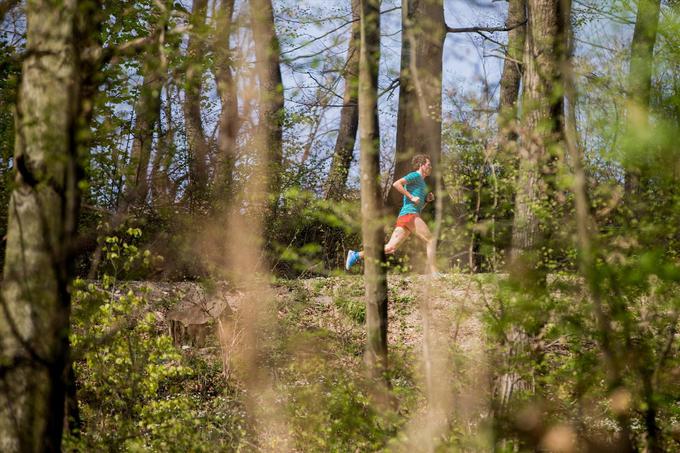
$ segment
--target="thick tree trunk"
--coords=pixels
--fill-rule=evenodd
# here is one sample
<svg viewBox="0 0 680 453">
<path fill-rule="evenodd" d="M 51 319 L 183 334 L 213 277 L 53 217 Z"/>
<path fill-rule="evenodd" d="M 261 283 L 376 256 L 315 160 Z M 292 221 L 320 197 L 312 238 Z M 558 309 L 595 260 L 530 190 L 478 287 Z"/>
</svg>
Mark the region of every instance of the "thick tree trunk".
<svg viewBox="0 0 680 453">
<path fill-rule="evenodd" d="M 202 81 L 204 71 L 202 57 L 205 52 L 205 41 L 204 30 L 207 8 L 207 0 L 193 0 L 191 19 L 192 30 L 187 47 L 187 62 L 185 98 L 183 107 L 185 120 L 185 127 L 189 157 L 189 182 L 187 192 L 187 196 L 190 206 L 195 207 L 202 206 L 205 201 L 207 194 L 208 173 L 207 160 L 209 148 L 203 127 L 201 113 L 201 103 Z"/>
<path fill-rule="evenodd" d="M 527 32 L 524 51 L 522 132 L 512 237 L 511 278 L 527 290 L 541 292 L 545 285 L 546 272 L 540 256 L 540 246 L 545 234 L 541 230 L 539 215 L 541 208 L 548 209 L 554 186 L 552 168 L 559 151 L 555 149 L 564 146 L 564 114 L 562 64 L 568 52 L 568 36 L 565 27 L 568 22 L 564 17 L 569 17 L 569 2 L 561 0 L 527 0 Z M 495 391 L 498 405 L 495 409 L 502 417 L 514 394 L 519 391 L 535 392 L 531 382 L 517 372 L 517 358 L 529 350 L 530 336 L 521 326 L 512 326 L 507 335 L 506 351 L 502 360 L 505 372 L 497 378 Z M 531 352 L 541 361 L 541 350 Z"/>
<path fill-rule="evenodd" d="M 73 273 L 73 252 L 80 202 L 79 182 L 82 174 L 80 153 L 86 144 L 80 130 L 87 126 L 91 113 L 91 99 L 85 99 L 95 91 L 90 64 L 80 59 L 80 50 L 93 42 L 85 34 L 93 29 L 90 23 L 98 3 L 67 0 L 58 3 L 36 0 L 26 4 L 27 32 L 27 48 L 17 106 L 17 138 L 15 146 L 16 185 L 10 200 L 7 242 L 0 320 L 0 351 L 2 362 L 0 402 L 0 451 L 60 451 L 64 420 L 65 394 L 68 380 L 70 297 L 68 289 Z"/>
<path fill-rule="evenodd" d="M 489 153 L 501 168 L 512 169 L 516 168 L 517 162 L 517 134 L 518 103 L 523 67 L 523 56 L 526 31 L 526 25 L 516 26 L 526 21 L 526 0 L 509 0 L 508 13 L 506 20 L 506 27 L 516 27 L 508 32 L 507 47 L 500 81 L 497 123 L 498 129 L 494 140 L 490 144 Z M 493 247 L 492 268 L 496 268 L 496 210 L 492 209 L 492 215 L 491 238 Z M 494 204 L 493 208 L 497 207 L 499 194 L 497 190 L 497 184 L 494 184 Z M 473 232 L 474 244 L 477 248 L 481 239 L 479 234 Z M 492 172 L 494 180 L 496 180 L 496 163 L 492 163 Z M 473 262 L 478 265 L 470 255 L 471 269 Z"/>
<path fill-rule="evenodd" d="M 382 377 L 387 367 L 387 286 L 385 269 L 384 238 L 384 226 L 382 222 L 383 206 L 379 176 L 380 172 L 379 159 L 379 134 L 377 100 L 377 87 L 380 52 L 380 0 L 361 0 L 361 39 L 359 89 L 359 102 L 361 189 L 362 232 L 365 257 L 364 273 L 366 296 L 366 317 L 367 339 L 365 358 L 370 373 L 376 378 Z"/>
<path fill-rule="evenodd" d="M 541 237 L 538 211 L 551 196 L 552 181 L 551 168 L 556 155 L 556 148 L 563 145 L 562 123 L 564 106 L 559 62 L 567 50 L 560 21 L 561 0 L 527 0 L 528 26 L 524 53 L 523 98 L 522 129 L 527 132 L 521 137 L 521 144 L 512 238 L 512 272 L 529 282 L 535 277 L 529 276 L 540 270 L 541 265 L 538 255 L 538 247 Z"/>
<path fill-rule="evenodd" d="M 646 131 L 649 126 L 649 109 L 650 105 L 653 58 L 653 53 L 656 40 L 660 11 L 660 0 L 639 0 L 636 20 L 631 47 L 630 67 L 627 100 L 627 142 L 624 146 L 631 155 L 626 155 L 625 190 L 626 199 L 630 200 L 640 189 L 641 167 L 639 163 L 642 159 L 634 154 L 639 153 L 639 143 L 635 143 L 635 131 Z"/>
<path fill-rule="evenodd" d="M 437 179 L 441 157 L 441 108 L 443 44 L 446 34 L 446 25 L 444 19 L 443 0 L 402 0 L 402 47 L 400 77 L 400 86 L 395 157 L 394 180 L 402 177 L 411 171 L 411 160 L 414 155 L 421 153 L 430 154 L 434 171 L 432 179 Z M 389 209 L 396 214 L 402 202 L 402 197 L 397 191 L 391 191 L 388 198 Z M 417 74 L 420 87 L 416 86 L 413 69 L 417 67 Z M 419 105 L 418 95 L 423 98 L 419 101 L 424 105 Z"/>
<path fill-rule="evenodd" d="M 251 0 L 251 17 L 256 56 L 256 64 L 260 87 L 260 114 L 259 125 L 263 148 L 267 153 L 267 170 L 269 206 L 269 216 L 275 216 L 276 208 L 281 188 L 281 170 L 283 153 L 282 146 L 282 138 L 284 114 L 284 101 L 282 77 L 280 67 L 280 47 L 278 38 L 276 34 L 272 4 L 271 0 Z"/>
<path fill-rule="evenodd" d="M 358 126 L 358 89 L 360 34 L 360 0 L 351 0 L 353 21 L 348 49 L 344 78 L 345 82 L 343 101 L 343 106 L 341 111 L 340 124 L 329 175 L 326 183 L 325 198 L 329 200 L 339 200 L 343 198 L 348 174 L 352 159 Z"/>
<path fill-rule="evenodd" d="M 233 73 L 234 70 L 230 46 L 230 39 L 232 24 L 232 17 L 234 9 L 234 0 L 221 0 L 216 22 L 214 49 L 215 59 L 215 77 L 217 84 L 217 88 L 221 101 L 221 110 L 218 128 L 219 135 L 217 144 L 218 156 L 218 163 L 215 174 L 215 185 L 218 189 L 221 201 L 229 199 L 232 188 L 233 174 L 236 157 L 236 139 L 239 128 L 238 101 Z"/>
</svg>

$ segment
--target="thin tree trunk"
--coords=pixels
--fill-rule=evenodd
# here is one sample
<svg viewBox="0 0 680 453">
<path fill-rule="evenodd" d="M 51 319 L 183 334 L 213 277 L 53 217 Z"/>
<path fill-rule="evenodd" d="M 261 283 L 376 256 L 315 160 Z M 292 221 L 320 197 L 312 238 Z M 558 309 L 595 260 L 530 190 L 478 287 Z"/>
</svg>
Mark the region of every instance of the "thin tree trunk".
<svg viewBox="0 0 680 453">
<path fill-rule="evenodd" d="M 443 44 L 446 34 L 446 25 L 444 19 L 443 0 L 402 0 L 402 52 L 401 56 L 399 105 L 398 109 L 395 160 L 393 179 L 398 179 L 411 171 L 411 159 L 415 154 L 429 153 L 434 170 L 432 179 L 436 180 L 440 174 L 439 163 L 441 159 L 441 109 Z M 388 198 L 389 211 L 397 212 L 402 201 L 401 195 L 395 191 L 391 191 Z M 420 107 L 413 72 L 414 65 L 417 69 L 421 88 L 420 94 L 426 107 L 424 114 Z M 432 144 L 429 150 L 427 143 Z"/>
<path fill-rule="evenodd" d="M 499 129 L 497 141 L 502 146 L 508 142 L 517 140 L 517 132 L 511 128 L 512 121 L 517 119 L 517 103 L 519 95 L 523 66 L 523 54 L 526 30 L 527 26 L 523 25 L 509 30 L 507 48 L 500 83 L 500 91 L 498 111 L 498 123 Z M 506 23 L 508 27 L 523 23 L 526 19 L 526 0 L 509 0 L 508 13 Z"/>
<path fill-rule="evenodd" d="M 176 191 L 172 191 L 173 183 L 170 177 L 169 171 L 176 153 L 175 138 L 176 129 L 172 107 L 173 99 L 173 85 L 166 80 L 165 88 L 166 98 L 166 102 L 162 103 L 162 107 L 167 125 L 166 129 L 160 132 L 156 152 L 152 166 L 151 176 L 153 203 L 156 205 L 170 205 L 175 201 Z M 161 128 L 159 122 L 159 132 Z"/>
<path fill-rule="evenodd" d="M 595 223 L 591 217 L 587 191 L 587 179 L 583 164 L 583 152 L 579 143 L 576 125 L 576 108 L 578 97 L 572 60 L 574 40 L 570 22 L 571 0 L 561 0 L 562 22 L 565 31 L 564 35 L 569 45 L 569 50 L 561 63 L 566 97 L 568 101 L 567 117 L 563 124 L 563 134 L 573 170 L 573 189 L 575 206 L 576 228 L 579 251 L 579 268 L 586 282 L 599 332 L 599 343 L 604 359 L 608 385 L 611 391 L 619 390 L 622 384 L 621 365 L 616 352 L 611 344 L 613 333 L 609 316 L 603 305 L 603 296 L 595 268 L 596 256 L 593 247 Z M 623 452 L 634 451 L 631 439 L 631 430 L 629 417 L 624 413 L 619 413 L 617 418 L 621 431 L 618 444 L 619 450 Z"/>
<path fill-rule="evenodd" d="M 325 198 L 329 200 L 339 200 L 343 198 L 348 174 L 352 159 L 358 126 L 358 89 L 360 34 L 360 0 L 351 0 L 353 24 L 351 30 L 344 76 L 345 84 L 338 135 L 335 146 L 330 172 L 326 183 Z"/>
<path fill-rule="evenodd" d="M 480 270 L 482 262 L 479 252 L 481 237 L 480 233 L 472 230 L 470 237 L 468 251 L 468 266 L 471 272 L 476 272 Z M 477 225 L 481 216 L 482 192 L 482 183 L 479 182 L 475 191 L 475 207 L 472 222 L 473 225 Z"/>
<path fill-rule="evenodd" d="M 633 155 L 639 152 L 634 139 L 634 131 L 646 131 L 649 126 L 649 109 L 650 105 L 653 58 L 653 53 L 656 40 L 660 11 L 660 0 L 639 0 L 636 21 L 632 40 L 627 100 L 627 141 L 625 147 L 631 155 L 626 156 L 625 189 L 626 198 L 630 200 L 640 189 L 641 169 L 639 163 L 640 157 Z"/>
<path fill-rule="evenodd" d="M 251 18 L 253 34 L 255 45 L 257 71 L 260 84 L 260 113 L 259 126 L 263 139 L 263 146 L 267 153 L 268 166 L 267 170 L 269 206 L 269 213 L 272 219 L 275 215 L 281 188 L 281 176 L 283 152 L 282 141 L 284 110 L 283 84 L 280 66 L 280 47 L 278 38 L 276 34 L 272 4 L 271 0 L 251 0 Z"/>
<path fill-rule="evenodd" d="M 144 59 L 142 72 L 144 77 L 140 89 L 135 110 L 135 122 L 130 167 L 126 183 L 125 196 L 121 207 L 123 211 L 138 207 L 145 202 L 149 191 L 149 179 L 148 170 L 152 149 L 154 131 L 160 119 L 161 105 L 161 93 L 166 77 L 166 68 L 161 53 L 164 39 L 162 33 L 158 42 L 154 43 L 145 54 L 148 58 Z"/>
<path fill-rule="evenodd" d="M 218 164 L 215 174 L 216 182 L 222 202 L 228 199 L 232 189 L 234 167 L 236 158 L 236 139 L 239 128 L 238 101 L 233 73 L 234 69 L 230 46 L 230 39 L 234 6 L 234 0 L 221 0 L 216 22 L 216 37 L 214 45 L 214 51 L 216 60 L 215 77 L 217 84 L 217 88 L 221 101 L 221 110 L 218 128 L 219 137 L 217 142 L 218 158 Z"/>
<path fill-rule="evenodd" d="M 443 43 L 446 35 L 443 0 L 402 0 L 402 47 L 399 83 L 400 88 L 397 121 L 397 131 L 393 180 L 399 179 L 411 171 L 411 159 L 416 154 L 426 154 L 430 156 L 433 170 L 428 182 L 435 190 L 436 195 L 435 208 L 435 217 L 436 225 L 434 233 L 436 238 L 441 224 L 443 200 L 441 196 L 443 191 L 441 162 L 441 112 Z M 402 202 L 402 196 L 396 191 L 388 191 L 387 203 L 390 213 L 396 214 Z M 421 248 L 412 253 L 408 252 L 413 263 L 421 263 L 425 261 Z M 468 251 L 464 240 L 457 244 L 464 252 Z M 457 211 L 461 211 L 461 206 L 456 206 Z"/>
<path fill-rule="evenodd" d="M 74 368 L 73 363 L 69 361 L 67 372 L 66 395 L 66 401 L 65 412 L 66 420 L 69 432 L 76 437 L 80 437 L 80 432 L 82 428 L 82 422 L 79 409 L 77 391 L 77 381 Z"/>
<path fill-rule="evenodd" d="M 380 0 L 361 0 L 361 40 L 359 86 L 359 103 L 361 187 L 362 232 L 365 257 L 364 273 L 366 296 L 366 317 L 367 339 L 365 358 L 369 371 L 374 378 L 382 379 L 387 368 L 387 285 L 385 269 L 384 238 L 384 226 L 382 222 L 383 205 L 379 181 L 380 168 L 379 163 L 379 134 L 377 100 L 377 86 L 380 55 Z"/>
<path fill-rule="evenodd" d="M 158 143 L 153 158 L 151 170 L 149 178 L 152 202 L 155 206 L 168 204 L 168 198 L 167 196 L 169 184 L 167 177 L 166 167 L 164 165 L 168 159 L 168 156 L 173 153 L 171 144 L 174 133 L 174 129 L 169 119 L 167 130 L 162 130 L 159 122 L 159 132 Z M 170 102 L 168 95 L 168 103 Z M 164 110 L 168 110 L 166 107 Z"/>
<path fill-rule="evenodd" d="M 185 126 L 189 156 L 189 182 L 187 193 L 189 203 L 193 208 L 202 206 L 206 199 L 207 194 L 208 174 L 207 159 L 209 152 L 209 148 L 202 124 L 201 107 L 202 80 L 204 72 L 202 57 L 206 49 L 204 44 L 205 38 L 204 31 L 207 9 L 207 0 L 193 0 L 191 19 L 192 30 L 187 47 L 187 61 L 185 98 L 183 107 L 185 120 Z"/>
<path fill-rule="evenodd" d="M 79 132 L 88 125 L 91 114 L 92 96 L 96 89 L 90 63 L 80 59 L 82 48 L 94 43 L 87 34 L 95 30 L 93 24 L 99 3 L 66 0 L 57 4 L 36 0 L 26 4 L 27 34 L 27 50 L 17 104 L 17 137 L 15 147 L 16 186 L 11 194 L 0 320 L 0 351 L 2 362 L 0 397 L 0 451 L 60 451 L 63 428 L 70 348 L 68 339 L 71 301 L 68 288 L 74 272 L 73 248 L 76 236 L 81 194 L 79 184 L 83 174 L 80 153 L 84 152 L 86 135 Z"/>
</svg>

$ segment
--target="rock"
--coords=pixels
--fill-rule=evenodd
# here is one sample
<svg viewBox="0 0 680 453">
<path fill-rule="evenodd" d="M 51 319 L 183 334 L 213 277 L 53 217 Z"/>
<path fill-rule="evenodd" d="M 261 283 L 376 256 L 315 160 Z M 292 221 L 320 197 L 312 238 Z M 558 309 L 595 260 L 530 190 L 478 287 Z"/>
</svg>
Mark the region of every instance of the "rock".
<svg viewBox="0 0 680 453">
<path fill-rule="evenodd" d="M 218 294 L 207 296 L 199 290 L 189 292 L 181 302 L 172 310 L 167 313 L 166 320 L 168 324 L 169 332 L 175 346 L 180 347 L 188 346 L 200 348 L 206 345 L 206 341 L 211 334 L 216 334 L 217 320 L 225 321 L 231 318 L 233 313 L 229 303 L 230 299 L 238 298 L 239 295 Z"/>
</svg>

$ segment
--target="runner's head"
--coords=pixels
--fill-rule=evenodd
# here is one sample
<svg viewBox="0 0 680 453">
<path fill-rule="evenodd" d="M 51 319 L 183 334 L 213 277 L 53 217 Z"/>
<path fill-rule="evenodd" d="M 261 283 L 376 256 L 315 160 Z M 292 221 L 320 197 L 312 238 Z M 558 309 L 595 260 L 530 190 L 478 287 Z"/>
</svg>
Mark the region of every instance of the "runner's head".
<svg viewBox="0 0 680 453">
<path fill-rule="evenodd" d="M 419 171 L 425 177 L 429 176 L 432 171 L 431 161 L 429 157 L 425 154 L 416 154 L 412 159 L 412 165 L 415 171 Z"/>
</svg>

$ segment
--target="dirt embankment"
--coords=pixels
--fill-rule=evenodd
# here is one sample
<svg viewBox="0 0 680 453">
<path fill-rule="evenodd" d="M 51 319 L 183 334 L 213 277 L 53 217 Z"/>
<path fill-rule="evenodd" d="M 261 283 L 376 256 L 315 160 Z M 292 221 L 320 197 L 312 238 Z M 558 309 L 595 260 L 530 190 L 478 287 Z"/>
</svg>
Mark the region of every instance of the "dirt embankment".
<svg viewBox="0 0 680 453">
<path fill-rule="evenodd" d="M 236 326 L 243 312 L 254 304 L 262 304 L 273 317 L 268 317 L 269 329 L 276 332 L 276 344 L 261 349 L 272 356 L 263 362 L 273 376 L 281 376 L 279 368 L 285 368 L 295 361 L 309 361 L 313 357 L 323 357 L 324 363 L 359 374 L 362 366 L 362 353 L 365 340 L 363 282 L 360 276 L 337 277 L 279 281 L 256 298 L 244 288 L 235 289 L 223 284 L 204 285 L 188 283 L 151 283 L 148 297 L 157 314 L 160 328 L 170 334 L 181 349 L 222 360 L 240 347 L 243 336 Z M 484 330 L 481 317 L 491 290 L 474 277 L 459 275 L 432 280 L 424 276 L 397 276 L 389 276 L 388 340 L 391 362 L 398 380 L 401 374 L 411 380 L 420 401 L 408 410 L 412 416 L 403 428 L 413 443 L 427 441 L 445 430 L 451 414 L 468 429 L 466 434 L 473 436 L 481 420 L 487 417 L 490 386 L 489 367 Z M 262 294 L 267 294 L 271 300 L 262 300 Z M 280 359 L 288 353 L 289 359 Z M 429 400 L 436 404 L 424 404 Z"/>
</svg>

